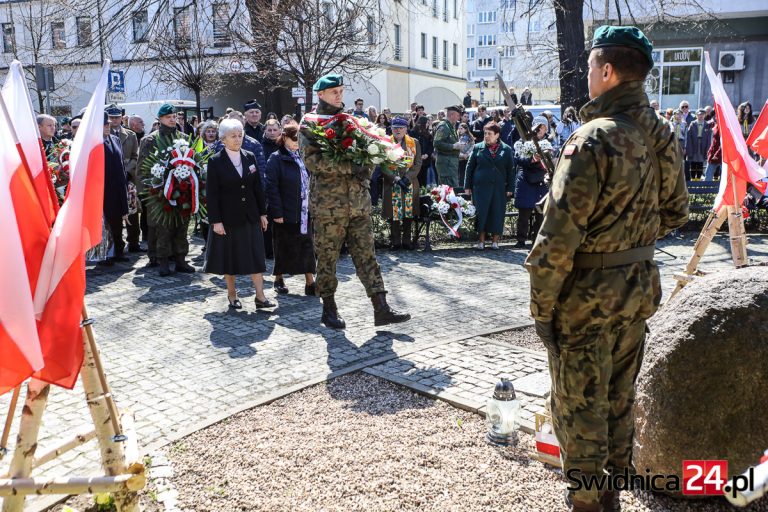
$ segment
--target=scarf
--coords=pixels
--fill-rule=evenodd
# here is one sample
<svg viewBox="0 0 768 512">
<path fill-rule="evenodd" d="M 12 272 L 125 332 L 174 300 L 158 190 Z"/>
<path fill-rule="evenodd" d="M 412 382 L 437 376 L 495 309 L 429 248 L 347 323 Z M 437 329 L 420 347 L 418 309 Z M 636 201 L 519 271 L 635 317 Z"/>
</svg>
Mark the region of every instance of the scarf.
<svg viewBox="0 0 768 512">
<path fill-rule="evenodd" d="M 487 148 L 489 151 L 492 159 L 495 158 L 500 147 L 500 143 L 497 143 L 492 145 L 488 145 Z"/>
<path fill-rule="evenodd" d="M 413 186 L 411 183 L 405 191 L 398 185 L 392 184 L 392 220 L 399 221 L 408 218 L 413 218 Z M 406 156 L 412 159 L 416 156 L 416 147 L 415 140 L 408 135 L 404 135 L 403 139 L 400 143 L 401 147 L 405 150 Z M 393 136 L 392 141 L 397 143 Z M 409 167 L 413 167 L 413 161 Z"/>
<path fill-rule="evenodd" d="M 289 153 L 297 165 L 299 166 L 301 183 L 301 203 L 300 226 L 300 233 L 304 235 L 308 233 L 309 207 L 309 179 L 308 172 L 302 160 L 297 151 L 289 151 Z"/>
</svg>

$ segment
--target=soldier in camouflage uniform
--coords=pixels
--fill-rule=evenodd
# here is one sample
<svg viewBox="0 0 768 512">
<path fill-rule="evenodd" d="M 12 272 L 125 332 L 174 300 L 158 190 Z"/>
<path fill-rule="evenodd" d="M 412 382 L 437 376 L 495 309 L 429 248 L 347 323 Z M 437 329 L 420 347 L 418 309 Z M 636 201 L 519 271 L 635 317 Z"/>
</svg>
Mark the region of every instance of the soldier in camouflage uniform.
<svg viewBox="0 0 768 512">
<path fill-rule="evenodd" d="M 359 277 L 373 303 L 375 326 L 408 321 L 411 315 L 395 311 L 387 304 L 386 293 L 380 268 L 376 261 L 371 216 L 370 185 L 371 170 L 346 161 L 334 163 L 324 158 L 314 136 L 302 119 L 300 135 L 300 144 L 304 154 L 305 165 L 311 174 L 310 185 L 310 212 L 313 222 L 315 251 L 317 259 L 317 292 L 323 303 L 322 321 L 326 326 L 337 329 L 345 329 L 345 322 L 338 312 L 334 296 L 338 283 L 336 276 L 336 265 L 342 245 L 345 241 Z M 343 78 L 339 75 L 331 74 L 323 77 L 314 84 L 313 89 L 318 92 L 319 101 L 315 112 L 322 120 L 343 112 Z"/>
<path fill-rule="evenodd" d="M 570 136 L 563 148 L 545 205 L 543 226 L 525 263 L 531 279 L 531 310 L 540 337 L 548 349 L 553 423 L 560 445 L 564 472 L 568 478 L 568 506 L 574 511 L 620 511 L 618 493 L 580 488 L 573 481 L 614 472 L 633 471 L 632 459 L 634 383 L 642 360 L 647 320 L 657 310 L 661 297 L 659 272 L 653 258 L 655 241 L 687 222 L 688 198 L 680 149 L 667 123 L 649 105 L 643 82 L 653 65 L 650 43 L 636 27 L 600 27 L 596 32 L 589 60 L 589 101 L 579 112 L 585 124 Z"/>
<path fill-rule="evenodd" d="M 446 108 L 446 118 L 438 126 L 435 132 L 434 139 L 434 147 L 437 154 L 435 164 L 439 184 L 451 186 L 458 191 L 464 186 L 459 184 L 459 156 L 461 145 L 458 140 L 456 127 L 463 110 L 461 106 L 451 106 Z"/>
<path fill-rule="evenodd" d="M 164 277 L 170 275 L 169 259 L 172 255 L 175 260 L 175 271 L 185 273 L 194 273 L 195 269 L 184 260 L 189 250 L 188 235 L 189 217 L 177 227 L 169 227 L 158 224 L 149 214 L 147 218 L 148 230 L 148 254 L 150 267 L 159 266 L 159 276 Z M 176 129 L 177 117 L 175 107 L 169 104 L 163 104 L 158 112 L 159 129 L 148 134 L 141 140 L 137 167 L 141 172 L 144 159 L 153 153 L 156 147 L 158 137 L 170 137 L 174 139 L 187 137 Z"/>
</svg>

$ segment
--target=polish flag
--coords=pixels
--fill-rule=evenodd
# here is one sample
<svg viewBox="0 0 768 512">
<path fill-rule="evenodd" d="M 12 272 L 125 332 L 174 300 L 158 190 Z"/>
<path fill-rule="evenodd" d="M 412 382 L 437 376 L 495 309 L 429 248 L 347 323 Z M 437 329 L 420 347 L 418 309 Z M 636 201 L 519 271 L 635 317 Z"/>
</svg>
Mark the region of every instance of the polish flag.
<svg viewBox="0 0 768 512">
<path fill-rule="evenodd" d="M 85 291 L 85 252 L 101 241 L 103 208 L 104 174 L 103 123 L 109 61 L 106 61 L 94 93 L 88 105 L 72 147 L 70 161 L 70 183 L 67 197 L 57 216 L 46 247 L 40 274 L 34 295 L 35 314 L 40 321 L 39 331 L 45 366 L 42 371 L 35 373 L 35 378 L 71 389 L 75 384 L 83 358 L 83 339 L 80 325 Z"/>
<path fill-rule="evenodd" d="M 765 159 L 768 159 L 768 100 L 767 100 L 761 112 L 746 141 L 747 146 L 756 152 Z"/>
<path fill-rule="evenodd" d="M 0 266 L 0 320 L 0 395 L 20 384 L 34 372 L 43 368 L 43 358 L 34 313 L 32 291 L 49 231 L 45 223 L 29 173 L 24 167 L 12 137 L 13 132 L 1 97 L 0 100 L 0 238 L 3 242 L 3 260 Z M 30 245 L 30 253 L 25 253 L 25 242 Z"/>
<path fill-rule="evenodd" d="M 746 142 L 743 138 L 735 111 L 723 87 L 721 80 L 715 73 L 711 65 L 708 52 L 705 52 L 705 69 L 708 76 L 714 99 L 718 125 L 721 137 L 722 157 L 722 172 L 719 192 L 715 200 L 714 210 L 718 211 L 722 206 L 731 205 L 740 205 L 746 193 L 746 185 L 748 181 L 761 192 L 765 193 L 767 184 L 764 180 L 768 179 L 765 169 L 750 157 Z"/>
<path fill-rule="evenodd" d="M 9 117 L 15 128 L 18 138 L 16 143 L 23 162 L 31 174 L 35 189 L 49 228 L 53 223 L 59 208 L 58 199 L 54 190 L 35 115 L 30 98 L 22 66 L 18 60 L 14 60 L 11 64 L 5 83 L 2 88 L 2 96 L 7 106 Z"/>
</svg>

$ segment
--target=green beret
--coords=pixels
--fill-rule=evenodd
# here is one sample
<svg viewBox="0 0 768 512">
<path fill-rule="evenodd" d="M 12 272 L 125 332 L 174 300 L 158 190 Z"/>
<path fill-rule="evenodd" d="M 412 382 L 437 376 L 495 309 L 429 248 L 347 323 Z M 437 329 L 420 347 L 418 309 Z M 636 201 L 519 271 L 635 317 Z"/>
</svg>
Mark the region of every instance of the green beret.
<svg viewBox="0 0 768 512">
<path fill-rule="evenodd" d="M 158 118 L 169 114 L 173 114 L 177 112 L 175 108 L 172 104 L 166 103 L 159 108 L 157 115 Z"/>
<path fill-rule="evenodd" d="M 592 49 L 604 47 L 617 46 L 629 47 L 637 50 L 643 54 L 646 58 L 650 67 L 654 65 L 652 54 L 653 46 L 640 29 L 633 26 L 614 26 L 602 25 L 595 32 L 592 45 Z"/>
<path fill-rule="evenodd" d="M 343 77 L 338 74 L 327 74 L 319 79 L 313 86 L 313 91 L 317 92 L 334 87 L 338 87 L 343 85 Z"/>
</svg>

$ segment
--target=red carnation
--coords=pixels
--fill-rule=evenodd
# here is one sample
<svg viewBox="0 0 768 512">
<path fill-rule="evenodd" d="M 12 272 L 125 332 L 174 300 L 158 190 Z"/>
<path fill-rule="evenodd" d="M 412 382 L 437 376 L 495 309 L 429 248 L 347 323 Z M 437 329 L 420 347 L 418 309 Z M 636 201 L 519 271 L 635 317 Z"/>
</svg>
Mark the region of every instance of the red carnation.
<svg viewBox="0 0 768 512">
<path fill-rule="evenodd" d="M 451 203 L 451 208 L 455 209 L 459 208 L 459 204 L 457 203 Z"/>
<path fill-rule="evenodd" d="M 354 141 L 353 139 L 348 137 L 348 138 L 343 139 L 341 142 L 341 144 L 344 149 L 348 149 L 353 145 Z"/>
<path fill-rule="evenodd" d="M 349 133 L 353 132 L 356 128 L 355 128 L 354 124 L 351 123 L 346 125 L 345 132 Z"/>
<path fill-rule="evenodd" d="M 330 128 L 325 130 L 325 134 L 326 138 L 331 139 L 335 138 L 336 136 L 336 131 Z"/>
</svg>

